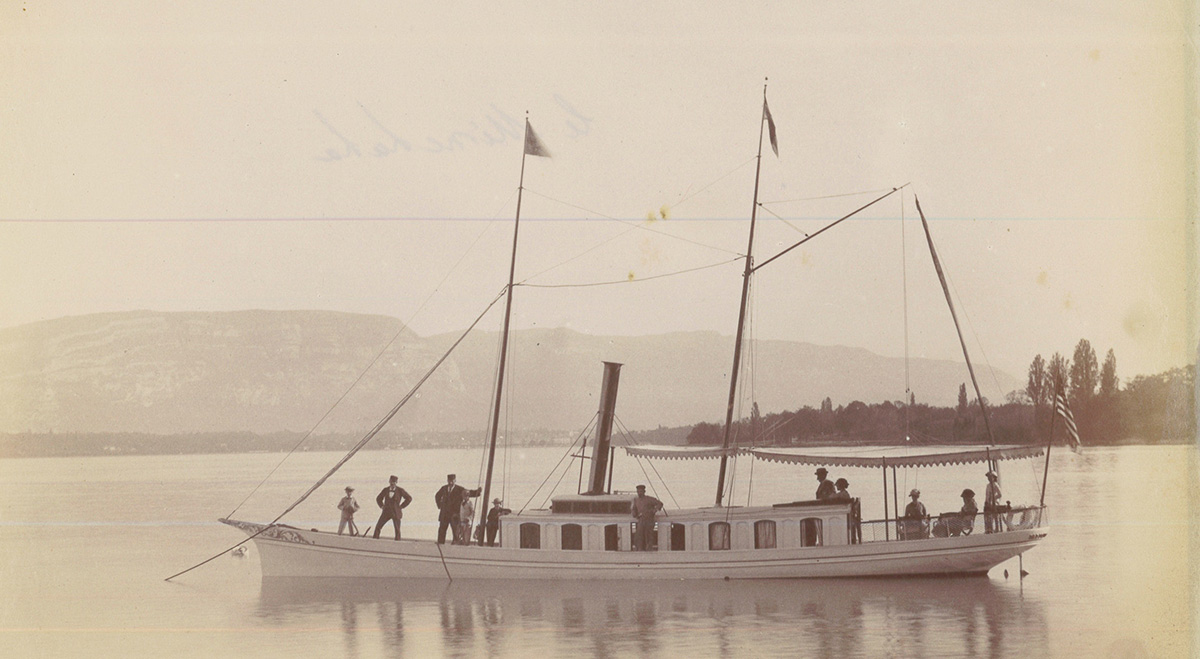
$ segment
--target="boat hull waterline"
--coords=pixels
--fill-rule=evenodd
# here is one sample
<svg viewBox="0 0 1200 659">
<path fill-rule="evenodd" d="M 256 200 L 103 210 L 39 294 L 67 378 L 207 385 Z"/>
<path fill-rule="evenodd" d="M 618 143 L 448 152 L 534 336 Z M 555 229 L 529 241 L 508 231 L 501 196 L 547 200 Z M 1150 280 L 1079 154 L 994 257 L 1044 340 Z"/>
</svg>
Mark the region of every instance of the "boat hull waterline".
<svg viewBox="0 0 1200 659">
<path fill-rule="evenodd" d="M 988 534 L 838 546 L 693 552 L 557 551 L 437 544 L 428 540 L 394 540 L 347 536 L 277 526 L 266 533 L 254 537 L 264 578 L 356 578 L 549 579 L 611 580 L 628 579 L 781 579 L 949 575 L 979 575 L 1031 548 L 1048 534 L 1045 527 Z M 253 536 L 266 525 L 234 520 L 220 520 Z"/>
</svg>

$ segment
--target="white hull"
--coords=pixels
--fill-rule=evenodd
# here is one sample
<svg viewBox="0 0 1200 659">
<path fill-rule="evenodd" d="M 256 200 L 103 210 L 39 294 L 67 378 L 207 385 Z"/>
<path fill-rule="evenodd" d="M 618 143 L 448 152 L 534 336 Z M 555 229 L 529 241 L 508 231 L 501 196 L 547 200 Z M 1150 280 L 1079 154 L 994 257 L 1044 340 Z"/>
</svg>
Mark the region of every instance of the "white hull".
<svg viewBox="0 0 1200 659">
<path fill-rule="evenodd" d="M 772 579 L 983 574 L 993 567 L 1032 548 L 1048 532 L 1044 527 L 990 534 L 832 546 L 766 550 L 684 551 L 645 552 L 544 550 L 450 545 L 440 545 L 428 540 L 392 540 L 345 536 L 283 527 L 255 537 L 264 578 L 331 577 L 339 578 L 552 579 L 600 580 L 645 579 L 701 580 L 722 579 Z M 226 521 L 253 536 L 263 525 L 234 521 Z"/>
</svg>

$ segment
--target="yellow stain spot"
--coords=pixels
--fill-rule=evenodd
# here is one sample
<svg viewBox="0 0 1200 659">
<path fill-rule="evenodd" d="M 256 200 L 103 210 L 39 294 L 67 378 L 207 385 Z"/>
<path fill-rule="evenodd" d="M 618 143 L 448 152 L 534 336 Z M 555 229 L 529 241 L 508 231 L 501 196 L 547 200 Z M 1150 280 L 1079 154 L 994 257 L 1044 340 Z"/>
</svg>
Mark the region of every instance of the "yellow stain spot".
<svg viewBox="0 0 1200 659">
<path fill-rule="evenodd" d="M 1138 302 L 1128 310 L 1123 319 L 1123 328 L 1130 337 L 1137 340 L 1147 340 L 1153 328 L 1160 325 L 1161 321 L 1157 322 L 1153 310 L 1144 302 Z"/>
<path fill-rule="evenodd" d="M 636 279 L 635 274 L 633 271 L 629 271 L 627 275 L 627 280 L 632 282 Z"/>
<path fill-rule="evenodd" d="M 806 251 L 802 251 L 801 256 L 801 264 L 806 266 L 810 264 L 811 260 L 811 254 Z"/>
<path fill-rule="evenodd" d="M 651 210 L 647 212 L 646 217 L 646 223 L 654 223 L 657 219 L 655 212 Z"/>
<path fill-rule="evenodd" d="M 1100 49 L 1093 49 L 1088 53 L 1088 57 L 1093 61 L 1098 61 L 1100 56 Z"/>
<path fill-rule="evenodd" d="M 1048 283 L 1048 274 L 1045 270 L 1041 270 L 1036 279 L 1036 283 L 1040 286 L 1046 286 Z"/>
<path fill-rule="evenodd" d="M 1062 306 L 1064 310 L 1072 310 L 1074 307 L 1074 303 L 1072 298 L 1070 294 L 1068 294 L 1063 298 Z"/>
<path fill-rule="evenodd" d="M 659 216 L 664 220 L 668 219 L 670 214 L 670 209 L 668 205 L 665 204 L 659 208 Z"/>
</svg>

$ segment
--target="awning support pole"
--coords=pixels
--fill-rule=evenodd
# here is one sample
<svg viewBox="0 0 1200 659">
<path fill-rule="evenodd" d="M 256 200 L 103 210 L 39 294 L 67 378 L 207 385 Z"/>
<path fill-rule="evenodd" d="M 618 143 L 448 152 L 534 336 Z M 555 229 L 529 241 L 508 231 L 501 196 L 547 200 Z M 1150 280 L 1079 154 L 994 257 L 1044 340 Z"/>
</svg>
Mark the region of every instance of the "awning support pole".
<svg viewBox="0 0 1200 659">
<path fill-rule="evenodd" d="M 885 524 L 885 540 L 890 540 L 889 528 L 888 525 L 890 517 L 888 508 L 887 489 L 887 468 L 886 457 L 882 457 L 883 488 L 884 520 Z"/>
</svg>

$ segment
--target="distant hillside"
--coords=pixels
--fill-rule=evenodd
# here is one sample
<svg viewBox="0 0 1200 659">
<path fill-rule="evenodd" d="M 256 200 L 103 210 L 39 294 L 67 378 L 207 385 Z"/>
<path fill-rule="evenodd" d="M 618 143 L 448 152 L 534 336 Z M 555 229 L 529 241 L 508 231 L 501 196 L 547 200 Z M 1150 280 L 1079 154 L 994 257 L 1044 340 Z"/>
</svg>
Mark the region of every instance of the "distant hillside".
<svg viewBox="0 0 1200 659">
<path fill-rule="evenodd" d="M 326 432 L 356 432 L 376 423 L 458 336 L 419 337 L 389 317 L 314 311 L 267 311 L 164 313 L 146 311 L 69 317 L 0 330 L 0 432 L 140 432 L 147 433 L 304 431 L 313 425 L 349 389 L 350 393 L 320 427 Z M 578 429 L 587 424 L 596 410 L 602 360 L 624 363 L 616 414 L 632 430 L 722 419 L 733 338 L 706 331 L 637 337 L 602 337 L 555 329 L 516 331 L 510 353 L 510 427 L 518 429 Z M 861 349 L 767 340 L 757 346 L 756 398 L 763 413 L 816 405 L 827 395 L 838 405 L 857 400 L 872 402 L 903 398 L 904 360 L 879 356 Z M 499 341 L 497 333 L 481 332 L 470 335 L 388 428 L 399 431 L 466 431 L 486 426 Z M 964 365 L 948 361 L 912 360 L 911 379 L 918 402 L 951 405 L 967 376 Z M 399 331 L 398 338 L 353 389 L 356 378 Z M 1020 386 L 1011 375 L 995 373 L 1005 392 Z"/>
</svg>

